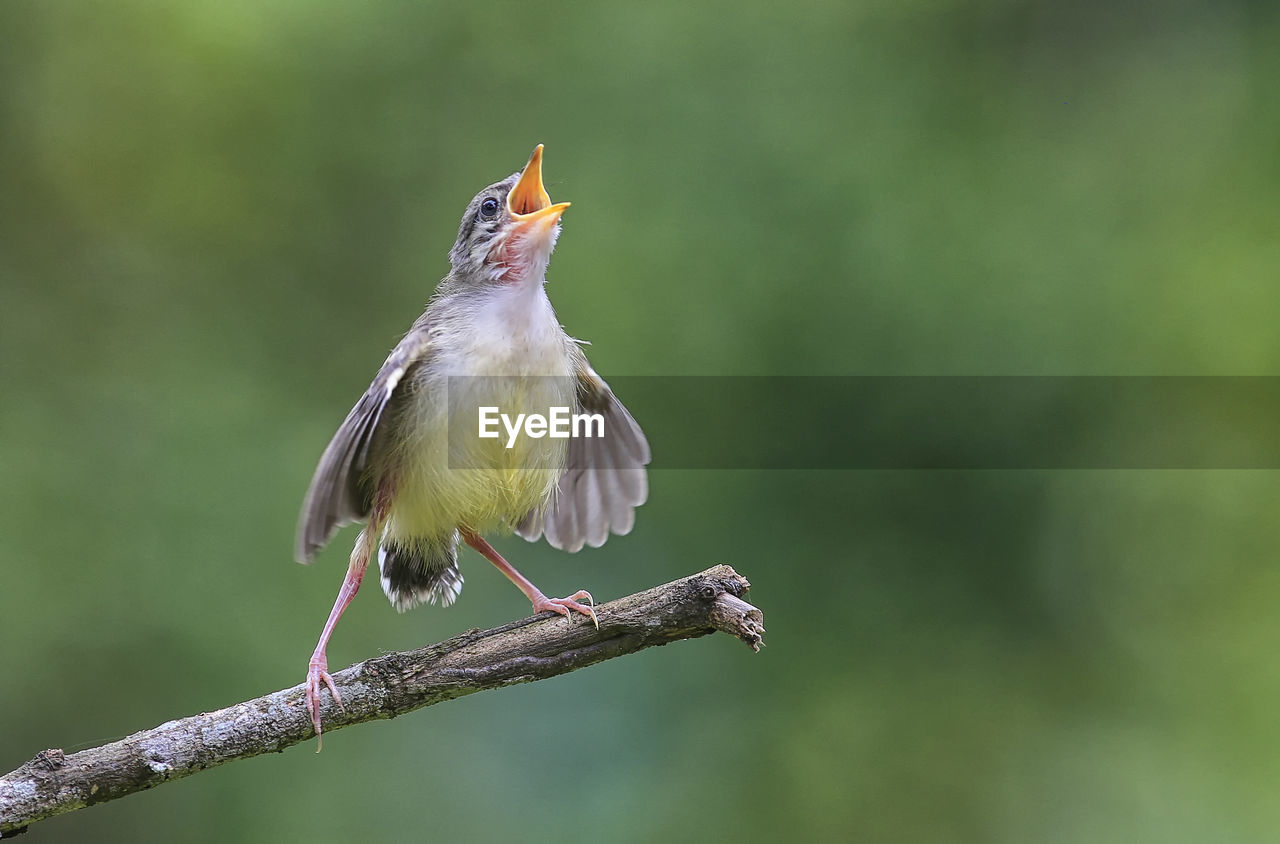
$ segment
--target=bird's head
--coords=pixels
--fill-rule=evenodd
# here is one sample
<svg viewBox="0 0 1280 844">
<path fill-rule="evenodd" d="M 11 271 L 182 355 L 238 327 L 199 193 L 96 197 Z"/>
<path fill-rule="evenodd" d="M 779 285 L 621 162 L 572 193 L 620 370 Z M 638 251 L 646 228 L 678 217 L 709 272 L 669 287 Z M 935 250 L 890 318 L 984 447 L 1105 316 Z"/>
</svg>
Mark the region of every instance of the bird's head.
<svg viewBox="0 0 1280 844">
<path fill-rule="evenodd" d="M 541 166 L 543 146 L 539 144 L 524 169 L 482 190 L 470 203 L 462 219 L 457 240 L 450 253 L 454 277 L 462 282 L 511 284 L 523 282 L 542 283 L 547 264 L 560 230 L 559 219 L 570 202 L 552 204 L 542 180 Z"/>
</svg>

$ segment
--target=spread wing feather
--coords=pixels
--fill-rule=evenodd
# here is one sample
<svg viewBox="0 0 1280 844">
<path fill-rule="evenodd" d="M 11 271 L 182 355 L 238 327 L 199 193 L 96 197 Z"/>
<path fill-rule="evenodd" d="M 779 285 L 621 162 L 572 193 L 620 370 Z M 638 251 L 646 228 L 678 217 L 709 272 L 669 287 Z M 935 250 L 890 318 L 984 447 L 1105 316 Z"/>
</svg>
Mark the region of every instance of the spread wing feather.
<svg viewBox="0 0 1280 844">
<path fill-rule="evenodd" d="M 554 548 L 575 553 L 585 545 L 597 548 L 606 541 L 610 532 L 620 535 L 628 533 L 634 525 L 634 510 L 646 500 L 648 491 L 645 465 L 651 461 L 650 448 L 642 430 L 605 382 L 595 372 L 579 352 L 576 365 L 580 412 L 601 414 L 604 420 L 604 437 L 573 436 L 569 441 L 566 469 L 560 478 L 552 501 L 545 510 L 533 510 L 516 525 L 515 533 L 530 541 L 537 541 L 543 534 Z"/>
<path fill-rule="evenodd" d="M 405 375 L 422 362 L 430 350 L 426 332 L 416 325 L 390 354 L 373 381 L 349 413 L 322 455 L 305 498 L 299 521 L 294 554 L 299 562 L 310 563 L 341 526 L 366 519 L 372 506 L 373 492 L 367 479 L 371 448 L 387 407 L 397 399 Z"/>
</svg>

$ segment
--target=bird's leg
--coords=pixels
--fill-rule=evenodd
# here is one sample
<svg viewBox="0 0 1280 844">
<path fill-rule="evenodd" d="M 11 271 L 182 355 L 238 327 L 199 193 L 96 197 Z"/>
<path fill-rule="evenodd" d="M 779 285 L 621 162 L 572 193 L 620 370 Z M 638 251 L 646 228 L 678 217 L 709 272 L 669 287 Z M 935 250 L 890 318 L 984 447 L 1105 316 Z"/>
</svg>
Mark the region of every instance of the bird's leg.
<svg viewBox="0 0 1280 844">
<path fill-rule="evenodd" d="M 340 590 L 322 632 L 318 643 L 311 657 L 305 687 L 305 697 L 308 710 L 318 739 L 317 753 L 322 745 L 322 730 L 320 708 L 322 689 L 327 687 L 338 705 L 342 708 L 342 702 L 335 684 L 327 669 L 326 648 L 337 622 L 358 591 L 373 550 L 377 543 L 377 530 L 372 524 L 361 531 L 357 539 L 350 558 L 350 563 Z"/>
<path fill-rule="evenodd" d="M 535 585 L 522 575 L 497 552 L 488 542 L 478 535 L 468 530 L 461 530 L 460 533 L 467 544 L 480 553 L 501 571 L 508 579 L 514 583 L 531 602 L 534 612 L 549 611 L 568 617 L 571 610 L 589 616 L 598 629 L 599 624 L 593 607 L 594 603 L 590 594 L 584 590 L 580 590 L 572 595 L 564 598 L 547 598 Z M 577 602 L 583 599 L 589 601 L 588 606 Z"/>
</svg>

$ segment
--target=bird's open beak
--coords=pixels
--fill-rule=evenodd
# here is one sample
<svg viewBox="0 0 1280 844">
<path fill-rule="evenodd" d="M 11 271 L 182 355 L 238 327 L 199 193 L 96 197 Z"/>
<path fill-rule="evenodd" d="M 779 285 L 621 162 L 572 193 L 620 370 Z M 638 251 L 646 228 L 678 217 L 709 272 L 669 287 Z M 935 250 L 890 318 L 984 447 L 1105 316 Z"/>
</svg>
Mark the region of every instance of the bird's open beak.
<svg viewBox="0 0 1280 844">
<path fill-rule="evenodd" d="M 543 145 L 538 144 L 517 183 L 508 194 L 507 201 L 508 210 L 512 218 L 521 229 L 535 225 L 546 230 L 556 223 L 570 203 L 564 202 L 553 205 L 543 184 L 541 169 Z"/>
</svg>

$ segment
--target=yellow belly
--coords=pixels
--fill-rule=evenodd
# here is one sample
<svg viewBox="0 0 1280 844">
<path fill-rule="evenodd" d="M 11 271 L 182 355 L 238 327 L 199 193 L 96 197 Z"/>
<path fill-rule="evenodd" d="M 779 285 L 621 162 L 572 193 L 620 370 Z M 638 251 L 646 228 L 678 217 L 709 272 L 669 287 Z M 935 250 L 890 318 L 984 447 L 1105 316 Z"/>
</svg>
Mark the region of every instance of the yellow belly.
<svg viewBox="0 0 1280 844">
<path fill-rule="evenodd" d="M 458 526 L 480 533 L 509 528 L 531 511 L 547 506 L 565 466 L 567 439 L 547 437 L 533 438 L 522 432 L 512 439 L 503 425 L 498 424 L 498 438 L 479 437 L 479 406 L 497 406 L 513 420 L 518 412 L 549 414 L 550 407 L 574 407 L 573 384 L 568 377 L 542 377 L 462 378 L 442 378 L 420 385 L 401 424 L 407 435 L 384 469 L 391 475 L 394 492 L 388 524 L 389 535 L 406 539 L 448 536 Z"/>
</svg>

